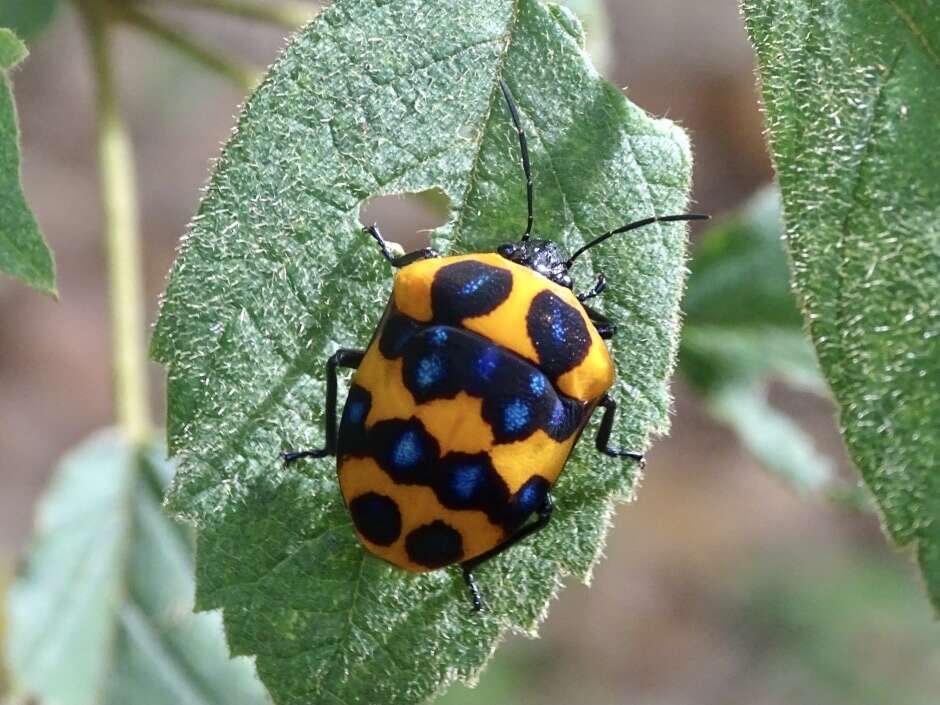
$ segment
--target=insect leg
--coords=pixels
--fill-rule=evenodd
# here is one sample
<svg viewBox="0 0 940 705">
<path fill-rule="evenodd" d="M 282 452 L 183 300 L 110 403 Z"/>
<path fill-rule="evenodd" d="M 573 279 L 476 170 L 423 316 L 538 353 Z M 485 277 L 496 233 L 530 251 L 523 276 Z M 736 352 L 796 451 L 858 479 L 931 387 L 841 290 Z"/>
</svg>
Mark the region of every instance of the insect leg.
<svg viewBox="0 0 940 705">
<path fill-rule="evenodd" d="M 331 455 L 335 455 L 337 438 L 336 414 L 337 406 L 337 367 L 343 367 L 356 369 L 360 364 L 364 355 L 364 351 L 348 349 L 339 349 L 328 359 L 326 368 L 327 388 L 325 416 L 325 432 L 326 444 L 324 448 L 311 450 L 286 452 L 282 454 L 282 458 L 285 463 L 290 463 L 302 458 L 318 458 Z"/>
<path fill-rule="evenodd" d="M 474 611 L 480 611 L 484 605 L 481 596 L 472 572 L 482 564 L 501 554 L 521 541 L 544 528 L 548 524 L 554 509 L 554 504 L 550 494 L 546 494 L 545 498 L 537 511 L 537 516 L 536 520 L 526 524 L 504 542 L 490 550 L 461 564 L 463 570 L 464 580 L 469 590 Z"/>
<path fill-rule="evenodd" d="M 588 314 L 589 318 L 594 325 L 599 335 L 602 339 L 611 339 L 616 333 L 616 326 L 605 316 L 586 304 L 582 304 L 584 309 Z"/>
<path fill-rule="evenodd" d="M 526 230 L 521 239 L 524 241 L 529 239 L 534 224 L 533 205 L 533 184 L 526 136 L 519 117 L 518 111 L 507 84 L 501 78 L 499 84 L 509 110 L 519 141 L 522 163 L 526 181 L 527 213 L 528 213 Z"/>
<path fill-rule="evenodd" d="M 605 394 L 598 405 L 604 407 L 604 412 L 596 438 L 596 448 L 602 453 L 611 457 L 628 457 L 643 463 L 644 458 L 641 453 L 632 452 L 615 449 L 609 446 L 609 441 L 613 426 L 617 405 L 615 401 Z"/>
<path fill-rule="evenodd" d="M 478 586 L 470 568 L 465 565 L 462 565 L 463 575 L 464 581 L 470 594 L 470 597 L 474 612 L 482 611 L 483 606 L 482 597 Z"/>
<path fill-rule="evenodd" d="M 583 303 L 586 301 L 599 295 L 606 289 L 607 283 L 605 276 L 601 273 L 597 277 L 591 288 L 586 292 L 577 295 L 578 300 Z"/>
<path fill-rule="evenodd" d="M 417 250 L 413 252 L 398 256 L 394 256 L 388 248 L 387 242 L 381 234 L 376 224 L 363 228 L 363 231 L 373 237 L 380 246 L 383 257 L 395 268 L 400 268 L 419 260 L 434 258 L 441 256 L 433 248 L 425 248 Z"/>
</svg>

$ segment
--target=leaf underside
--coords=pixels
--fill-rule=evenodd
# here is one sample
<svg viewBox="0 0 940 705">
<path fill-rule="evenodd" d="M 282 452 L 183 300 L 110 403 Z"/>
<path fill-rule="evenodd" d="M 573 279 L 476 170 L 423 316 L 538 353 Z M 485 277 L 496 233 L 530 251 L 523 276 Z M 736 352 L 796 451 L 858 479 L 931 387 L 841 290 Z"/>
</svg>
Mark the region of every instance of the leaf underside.
<svg viewBox="0 0 940 705">
<path fill-rule="evenodd" d="M 463 584 L 453 570 L 410 575 L 369 556 L 358 543 L 340 498 L 332 459 L 284 467 L 277 456 L 282 450 L 323 445 L 324 360 L 336 347 L 365 347 L 390 292 L 391 272 L 357 222 L 358 205 L 374 195 L 442 188 L 451 201 L 451 220 L 432 234 L 435 247 L 447 254 L 485 250 L 518 237 L 525 228 L 525 191 L 514 133 L 496 81 L 504 77 L 516 98 L 529 138 L 535 182 L 537 232 L 572 248 L 601 232 L 642 216 L 683 210 L 691 172 L 686 136 L 669 122 L 652 120 L 596 74 L 583 51 L 581 27 L 568 11 L 529 0 L 462 0 L 454 2 L 338 0 L 290 44 L 241 116 L 177 259 L 154 337 L 153 355 L 168 366 L 168 439 L 181 464 L 167 506 L 198 525 L 197 607 L 222 609 L 232 652 L 256 655 L 259 673 L 277 702 L 420 702 L 456 679 L 472 680 L 507 629 L 532 632 L 566 573 L 586 579 L 602 545 L 615 498 L 629 497 L 637 475 L 632 465 L 601 459 L 583 443 L 556 487 L 557 511 L 549 529 L 478 571 L 489 609 L 471 615 Z M 642 449 L 651 431 L 665 431 L 685 252 L 681 225 L 612 240 L 575 268 L 582 289 L 602 270 L 611 282 L 603 306 L 623 331 L 614 351 L 620 377 L 613 394 L 624 404 L 613 439 L 625 447 Z"/>
<path fill-rule="evenodd" d="M 6 73 L 26 57 L 26 48 L 12 31 L 0 27 L 0 270 L 17 278 L 36 289 L 52 294 L 56 294 L 54 267 L 51 253 L 25 200 L 20 183 L 19 133 L 11 83 Z"/>
<path fill-rule="evenodd" d="M 37 535 L 18 578 L 11 587 L 9 597 L 10 618 L 7 648 L 13 691 L 21 698 L 65 705 L 245 703 L 265 703 L 265 695 L 247 660 L 229 661 L 218 615 L 191 615 L 193 588 L 191 535 L 160 512 L 161 494 L 173 472 L 159 447 L 138 456 L 114 431 L 105 431 L 90 438 L 65 458 L 39 507 Z"/>
<path fill-rule="evenodd" d="M 898 544 L 914 543 L 934 606 L 940 608 L 940 383 L 940 191 L 935 146 L 940 140 L 940 19 L 934 4 L 909 0 L 757 0 L 744 2 L 749 31 L 757 52 L 773 151 L 781 187 L 795 283 L 823 371 L 839 404 L 842 430 L 851 455 L 880 506 L 886 528 Z"/>
</svg>

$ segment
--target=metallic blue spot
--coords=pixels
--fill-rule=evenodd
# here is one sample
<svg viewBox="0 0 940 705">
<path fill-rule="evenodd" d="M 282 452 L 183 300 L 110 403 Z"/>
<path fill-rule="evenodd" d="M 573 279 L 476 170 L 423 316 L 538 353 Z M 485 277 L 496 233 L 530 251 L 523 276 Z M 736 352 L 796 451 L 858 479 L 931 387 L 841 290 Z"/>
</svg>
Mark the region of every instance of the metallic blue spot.
<svg viewBox="0 0 940 705">
<path fill-rule="evenodd" d="M 489 273 L 484 273 L 468 281 L 460 288 L 459 293 L 464 296 L 470 296 L 475 293 L 488 282 L 490 278 Z"/>
<path fill-rule="evenodd" d="M 361 424 L 365 418 L 367 407 L 364 401 L 351 401 L 347 403 L 346 410 L 347 419 L 354 424 Z"/>
<path fill-rule="evenodd" d="M 535 510 L 542 499 L 542 494 L 534 483 L 526 483 L 519 491 L 516 498 L 518 508 L 525 512 L 530 512 Z"/>
<path fill-rule="evenodd" d="M 448 334 L 446 329 L 442 327 L 434 327 L 429 330 L 429 336 L 431 344 L 438 345 L 445 343 L 448 337 Z"/>
<path fill-rule="evenodd" d="M 555 310 L 552 317 L 551 328 L 553 338 L 559 343 L 564 343 L 566 333 L 563 319 L 558 310 Z"/>
<path fill-rule="evenodd" d="M 413 431 L 406 431 L 400 437 L 396 443 L 392 455 L 392 462 L 396 467 L 403 468 L 407 468 L 415 465 L 422 460 L 424 453 L 420 445 L 417 433 Z"/>
<path fill-rule="evenodd" d="M 450 480 L 450 489 L 454 496 L 459 500 L 466 501 L 472 498 L 483 481 L 484 477 L 484 470 L 482 466 L 478 465 L 465 465 L 455 469 Z"/>
<path fill-rule="evenodd" d="M 529 388 L 532 394 L 536 396 L 541 396 L 545 390 L 545 377 L 539 373 L 531 373 L 529 380 Z"/>
<path fill-rule="evenodd" d="M 485 349 L 482 355 L 477 359 L 476 366 L 476 371 L 481 380 L 485 382 L 489 380 L 496 368 L 499 355 L 499 351 L 494 345 Z"/>
<path fill-rule="evenodd" d="M 442 360 L 436 355 L 423 358 L 419 361 L 416 373 L 416 381 L 418 386 L 422 388 L 427 388 L 440 381 L 444 374 L 444 366 Z"/>
<path fill-rule="evenodd" d="M 519 431 L 527 426 L 530 418 L 530 412 L 529 407 L 523 400 L 515 399 L 503 409 L 503 424 L 506 431 L 510 433 Z"/>
</svg>

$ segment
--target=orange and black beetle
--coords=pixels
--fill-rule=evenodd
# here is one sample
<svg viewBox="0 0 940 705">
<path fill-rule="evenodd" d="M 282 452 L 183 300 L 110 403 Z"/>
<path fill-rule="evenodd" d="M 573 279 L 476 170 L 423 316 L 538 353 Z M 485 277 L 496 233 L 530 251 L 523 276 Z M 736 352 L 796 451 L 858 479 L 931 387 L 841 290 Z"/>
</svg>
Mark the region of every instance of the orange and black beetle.
<svg viewBox="0 0 940 705">
<path fill-rule="evenodd" d="M 547 525 L 553 509 L 550 491 L 592 413 L 600 406 L 604 411 L 595 445 L 605 455 L 642 460 L 641 454 L 611 449 L 608 444 L 617 404 L 606 394 L 614 379 L 614 366 L 604 341 L 615 333 L 612 323 L 584 302 L 602 293 L 606 283 L 601 275 L 588 292 L 576 296 L 569 270 L 576 257 L 611 236 L 656 222 L 701 219 L 697 214 L 653 217 L 606 232 L 567 257 L 555 242 L 532 238 L 533 214 L 532 186 L 526 137 L 508 86 L 499 82 L 518 135 L 526 183 L 528 212 L 527 229 L 519 241 L 500 246 L 496 252 L 443 257 L 429 248 L 394 257 L 376 226 L 365 228 L 397 271 L 390 302 L 366 351 L 339 349 L 327 362 L 326 445 L 323 449 L 285 453 L 284 460 L 337 455 L 340 488 L 362 542 L 370 552 L 408 571 L 428 571 L 460 562 L 476 610 L 483 604 L 472 573 L 474 568 Z M 356 368 L 338 431 L 336 430 L 337 367 Z"/>
</svg>

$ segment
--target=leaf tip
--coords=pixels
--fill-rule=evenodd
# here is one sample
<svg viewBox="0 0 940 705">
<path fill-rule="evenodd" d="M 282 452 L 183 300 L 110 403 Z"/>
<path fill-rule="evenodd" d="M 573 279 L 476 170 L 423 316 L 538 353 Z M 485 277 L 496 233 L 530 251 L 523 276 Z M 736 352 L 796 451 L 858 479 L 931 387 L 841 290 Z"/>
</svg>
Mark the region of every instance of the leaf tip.
<svg viewBox="0 0 940 705">
<path fill-rule="evenodd" d="M 8 70 L 20 63 L 28 56 L 28 50 L 25 43 L 11 29 L 5 28 L 0 28 L 0 70 Z"/>
</svg>

